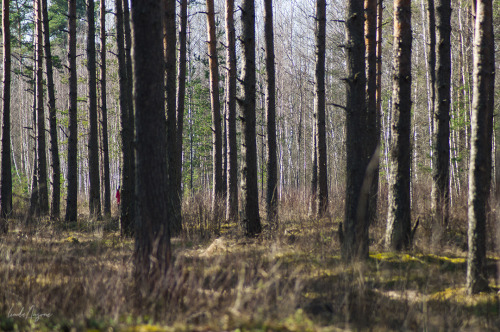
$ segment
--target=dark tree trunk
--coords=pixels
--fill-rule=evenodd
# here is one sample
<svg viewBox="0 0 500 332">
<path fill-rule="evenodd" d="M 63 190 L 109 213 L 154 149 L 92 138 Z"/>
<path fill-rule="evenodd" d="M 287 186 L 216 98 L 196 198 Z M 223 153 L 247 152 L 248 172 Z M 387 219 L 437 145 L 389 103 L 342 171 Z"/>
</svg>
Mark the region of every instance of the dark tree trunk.
<svg viewBox="0 0 500 332">
<path fill-rule="evenodd" d="M 38 149 L 38 188 L 39 192 L 38 197 L 39 201 L 40 215 L 44 216 L 49 214 L 49 210 L 47 166 L 46 147 L 45 122 L 44 94 L 43 87 L 43 38 L 42 19 L 41 0 L 35 0 L 35 13 L 36 17 L 35 26 L 36 43 L 35 48 L 36 70 L 36 81 L 37 107 L 37 120 L 38 131 L 37 139 Z"/>
<path fill-rule="evenodd" d="M 111 213 L 111 199 L 110 176 L 110 163 L 109 156 L 108 133 L 107 97 L 107 89 L 106 85 L 107 79 L 106 74 L 107 66 L 106 68 L 107 49 L 106 44 L 107 40 L 106 31 L 106 0 L 100 0 L 100 27 L 101 49 L 101 98 L 102 126 L 102 141 L 103 161 L 104 183 L 104 214 L 109 216 Z"/>
<path fill-rule="evenodd" d="M 134 188 L 135 184 L 134 165 L 134 155 L 132 145 L 134 134 L 134 123 L 133 112 L 131 109 L 129 89 L 132 83 L 128 81 L 130 77 L 127 71 L 127 67 L 125 49 L 124 16 L 123 11 L 124 5 L 122 0 L 116 0 L 116 32 L 118 57 L 120 96 L 121 124 L 122 130 L 121 134 L 122 144 L 122 175 L 120 193 L 121 191 L 120 218 L 122 235 L 127 236 L 133 235 L 134 229 L 133 225 L 134 211 Z"/>
<path fill-rule="evenodd" d="M 380 129 L 378 124 L 380 121 L 380 116 L 377 107 L 377 98 L 376 94 L 377 90 L 377 6 L 377 0 L 365 0 L 365 23 L 366 59 L 366 73 L 367 77 L 366 94 L 368 118 L 368 131 L 367 133 L 370 137 L 368 141 L 368 153 L 370 158 L 375 157 L 378 161 L 378 156 L 374 155 L 380 142 Z M 368 221 L 370 224 L 376 221 L 377 217 L 379 167 L 377 162 L 376 169 L 373 174 L 373 180 L 370 190 L 368 205 Z"/>
<path fill-rule="evenodd" d="M 101 217 L 100 183 L 99 166 L 99 151 L 98 136 L 97 109 L 97 77 L 96 70 L 95 37 L 95 18 L 94 0 L 87 0 L 87 21 L 88 25 L 87 46 L 87 59 L 88 81 L 88 96 L 89 136 L 88 146 L 89 168 L 89 205 L 90 215 L 99 218 Z"/>
<path fill-rule="evenodd" d="M 244 231 L 247 236 L 255 236 L 261 232 L 261 224 L 259 212 L 258 189 L 256 135 L 256 75 L 255 52 L 255 9 L 254 0 L 243 0 L 241 6 L 241 11 L 242 33 L 241 39 L 242 45 L 243 69 L 242 73 L 243 77 L 241 81 L 243 85 L 241 89 L 242 94 L 238 101 L 242 110 L 241 114 L 243 139 L 242 146 L 241 188 L 242 192 L 242 223 Z"/>
<path fill-rule="evenodd" d="M 451 97 L 450 93 L 451 75 L 451 46 L 450 42 L 451 30 L 451 0 L 436 0 L 437 20 L 437 75 L 436 79 L 437 95 L 437 99 L 435 104 L 434 123 L 434 162 L 432 196 L 432 207 L 435 225 L 438 226 L 437 233 L 447 227 L 449 210 L 449 178 L 450 146 L 449 142 L 450 136 L 450 107 Z"/>
<path fill-rule="evenodd" d="M 220 201 L 223 197 L 222 164 L 222 131 L 219 92 L 219 76 L 217 52 L 216 27 L 215 23 L 214 0 L 206 0 L 207 14 L 208 48 L 210 75 L 210 89 L 211 99 L 212 121 L 212 142 L 213 174 L 213 196 L 212 209 L 214 213 L 214 218 L 220 218 Z"/>
<path fill-rule="evenodd" d="M 134 28 L 134 97 L 136 113 L 136 146 L 137 184 L 136 188 L 137 206 L 136 220 L 135 273 L 138 290 L 149 295 L 153 291 L 155 284 L 165 276 L 170 262 L 171 256 L 168 207 L 165 203 L 168 196 L 167 153 L 164 87 L 164 64 L 162 34 L 162 19 L 161 2 L 154 0 L 132 0 L 132 16 Z"/>
<path fill-rule="evenodd" d="M 69 32 L 68 41 L 68 58 L 69 80 L 69 126 L 68 130 L 69 134 L 68 141 L 68 169 L 67 173 L 68 178 L 67 201 L 65 221 L 77 221 L 78 187 L 78 174 L 77 154 L 78 156 L 77 141 L 78 132 L 77 123 L 77 88 L 76 55 L 76 0 L 68 0 L 68 28 Z"/>
<path fill-rule="evenodd" d="M 267 122 L 267 140 L 268 144 L 267 149 L 268 154 L 267 167 L 267 191 L 266 202 L 268 222 L 274 225 L 277 221 L 278 215 L 277 168 L 277 153 L 276 130 L 276 112 L 275 101 L 276 97 L 275 68 L 274 40 L 273 17 L 273 5 L 272 0 L 265 0 L 264 9 L 264 15 L 266 54 L 266 71 L 267 79 L 266 100 Z"/>
<path fill-rule="evenodd" d="M 492 157 L 492 142 L 495 84 L 495 67 L 494 50 L 492 0 L 477 0 L 474 43 L 473 94 L 473 109 L 471 122 L 471 158 L 469 168 L 469 182 L 468 215 L 469 227 L 468 234 L 467 289 L 469 294 L 474 294 L 488 289 L 488 277 L 486 269 L 486 235 L 487 203 L 490 192 Z"/>
<path fill-rule="evenodd" d="M 411 150 L 411 56 L 412 35 L 411 26 L 411 0 L 394 0 L 394 44 L 393 87 L 392 108 L 393 112 L 392 123 L 393 132 L 390 149 L 390 173 L 388 219 L 386 235 L 386 246 L 394 250 L 401 250 L 410 246 L 411 238 L 410 186 Z"/>
<path fill-rule="evenodd" d="M 11 161 L 11 133 L 10 118 L 11 84 L 11 59 L 10 36 L 10 19 L 9 0 L 4 0 L 2 3 L 3 59 L 3 107 L 2 130 L 2 144 L 1 167 L 1 174 L 0 185 L 1 189 L 0 196 L 1 203 L 0 210 L 0 233 L 6 233 L 8 229 L 7 219 L 9 218 L 12 212 L 12 184 Z"/>
<path fill-rule="evenodd" d="M 311 188 L 311 197 L 309 209 L 309 213 L 312 217 L 317 215 L 317 199 L 318 177 L 317 142 L 317 137 L 316 133 L 317 123 L 316 114 L 314 114 L 314 120 L 312 138 L 312 165 Z"/>
<path fill-rule="evenodd" d="M 326 124 L 325 113 L 325 61 L 326 39 L 326 0 L 316 0 L 316 58 L 315 81 L 315 97 L 314 101 L 315 105 L 316 123 L 316 136 L 318 165 L 317 169 L 318 173 L 318 190 L 317 195 L 318 205 L 317 212 L 320 217 L 326 215 L 328 208 L 328 191 L 327 168 Z"/>
<path fill-rule="evenodd" d="M 176 0 L 164 0 L 164 34 L 163 38 L 164 42 L 166 81 L 167 128 L 167 151 L 168 159 L 169 179 L 170 187 L 176 189 L 175 183 L 178 177 L 176 173 L 178 170 L 176 166 L 177 148 L 177 138 L 176 131 L 177 127 L 176 114 L 177 110 L 176 103 L 176 33 Z M 181 208 L 179 192 L 172 190 L 168 192 L 169 196 L 168 201 L 170 210 L 169 214 L 171 217 L 170 223 L 171 229 L 170 228 L 171 235 L 179 235 L 182 229 L 181 220 Z"/>
<path fill-rule="evenodd" d="M 179 210 L 181 212 L 182 194 L 182 162 L 183 140 L 184 115 L 185 103 L 186 79 L 186 71 L 187 39 L 187 5 L 188 7 L 187 0 L 181 0 L 180 5 L 180 18 L 179 41 L 179 60 L 177 93 L 176 130 L 176 156 L 174 161 L 175 163 L 175 186 L 172 190 L 178 199 L 179 205 Z M 174 218 L 172 224 L 176 223 L 176 228 L 180 231 L 182 228 L 182 214 L 179 212 L 178 219 Z"/>
<path fill-rule="evenodd" d="M 227 69 L 226 78 L 226 102 L 227 114 L 228 158 L 227 207 L 227 219 L 233 221 L 238 218 L 238 160 L 236 124 L 236 62 L 235 39 L 234 14 L 234 0 L 226 0 L 225 14 L 226 20 L 226 41 L 227 45 L 226 56 Z"/>
<path fill-rule="evenodd" d="M 346 134 L 346 175 L 347 179 L 346 186 L 346 198 L 344 226 L 344 239 L 342 249 L 343 259 L 347 261 L 358 258 L 365 259 L 368 255 L 368 196 L 371 183 L 365 179 L 368 161 L 370 157 L 368 147 L 370 138 L 367 133 L 368 127 L 365 95 L 366 91 L 364 22 L 364 0 L 350 0 L 348 4 L 347 29 L 347 50 L 348 76 L 347 81 Z"/>
<path fill-rule="evenodd" d="M 45 54 L 46 60 L 47 82 L 48 103 L 49 111 L 50 145 L 52 164 L 52 192 L 51 215 L 51 219 L 58 219 L 60 215 L 60 178 L 61 174 L 58 141 L 57 130 L 57 115 L 54 83 L 53 74 L 53 64 L 51 51 L 50 38 L 49 21 L 47 5 L 47 0 L 41 0 L 42 7 L 44 42 Z"/>
</svg>

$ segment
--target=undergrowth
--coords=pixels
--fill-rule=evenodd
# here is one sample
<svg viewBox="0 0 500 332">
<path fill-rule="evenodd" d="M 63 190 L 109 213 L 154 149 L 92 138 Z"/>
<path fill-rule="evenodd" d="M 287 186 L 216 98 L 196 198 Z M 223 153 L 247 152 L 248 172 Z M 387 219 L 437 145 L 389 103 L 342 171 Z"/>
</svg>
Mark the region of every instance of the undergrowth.
<svg viewBox="0 0 500 332">
<path fill-rule="evenodd" d="M 364 262 L 346 263 L 341 260 L 337 231 L 343 208 L 341 202 L 331 202 L 330 216 L 319 220 L 309 215 L 308 196 L 296 191 L 282 198 L 279 225 L 272 229 L 265 224 L 263 233 L 256 239 L 243 238 L 236 221 L 211 220 L 210 201 L 201 195 L 185 200 L 183 208 L 184 230 L 180 236 L 172 239 L 174 261 L 158 295 L 147 302 L 138 301 L 133 290 L 133 239 L 121 238 L 116 217 L 98 221 L 82 217 L 79 222 L 69 224 L 42 219 L 34 226 L 26 227 L 19 218 L 10 221 L 9 233 L 0 238 L 0 330 L 83 331 L 97 330 L 144 331 L 253 331 L 420 330 L 498 330 L 500 325 L 500 310 L 497 271 L 498 257 L 491 242 L 488 253 L 491 292 L 468 297 L 464 289 L 466 265 L 466 220 L 463 215 L 455 214 L 444 242 L 438 245 L 432 243 L 430 229 L 423 210 L 418 212 L 423 224 L 416 234 L 415 244 L 411 251 L 399 253 L 385 252 L 381 240 L 385 227 L 383 219 L 371 226 L 370 258 Z M 380 207 L 380 216 L 384 213 L 383 201 Z"/>
</svg>

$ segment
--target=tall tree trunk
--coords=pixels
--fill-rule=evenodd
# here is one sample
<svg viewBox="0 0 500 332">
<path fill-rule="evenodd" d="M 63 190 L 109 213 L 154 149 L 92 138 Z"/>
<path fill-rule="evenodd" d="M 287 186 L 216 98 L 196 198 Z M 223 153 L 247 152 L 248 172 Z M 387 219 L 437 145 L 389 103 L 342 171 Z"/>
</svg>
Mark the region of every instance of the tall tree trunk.
<svg viewBox="0 0 500 332">
<path fill-rule="evenodd" d="M 346 22 L 347 28 L 347 59 L 348 67 L 346 121 L 346 198 L 344 226 L 344 239 L 342 249 L 343 260 L 350 260 L 354 258 L 359 258 L 363 259 L 368 257 L 368 204 L 371 181 L 367 181 L 367 166 L 370 156 L 367 146 L 370 138 L 367 133 L 369 127 L 367 122 L 368 118 L 365 95 L 366 90 L 365 55 L 364 24 L 364 0 L 349 0 L 348 5 L 348 14 Z"/>
<path fill-rule="evenodd" d="M 120 117 L 122 130 L 121 134 L 122 144 L 122 169 L 121 190 L 120 218 L 122 235 L 127 236 L 133 235 L 134 230 L 133 226 L 134 210 L 134 188 L 135 184 L 134 165 L 134 155 L 132 145 L 134 133 L 134 124 L 133 113 L 130 108 L 129 81 L 129 75 L 127 71 L 127 67 L 125 49 L 125 44 L 123 4 L 122 0 L 115 0 L 116 10 L 116 32 L 118 56 L 120 99 L 120 105 L 121 115 Z"/>
<path fill-rule="evenodd" d="M 429 96 L 430 123 L 431 144 L 432 148 L 430 152 L 432 160 L 432 165 L 435 166 L 434 162 L 435 156 L 435 145 L 434 136 L 435 128 L 436 94 L 436 29 L 435 6 L 435 0 L 427 0 L 427 22 L 428 20 L 427 33 L 429 38 L 427 52 L 427 65 L 429 73 Z M 434 205 L 434 202 L 430 203 Z"/>
<path fill-rule="evenodd" d="M 88 25 L 87 46 L 87 59 L 88 81 L 88 96 L 89 136 L 88 146 L 89 168 L 89 205 L 90 215 L 100 218 L 101 214 L 100 186 L 99 163 L 98 123 L 97 122 L 97 80 L 96 65 L 95 42 L 95 18 L 94 0 L 87 0 L 87 21 Z"/>
<path fill-rule="evenodd" d="M 102 126 L 102 142 L 104 181 L 104 214 L 109 216 L 111 213 L 111 199 L 110 176 L 110 168 L 108 134 L 108 125 L 107 102 L 107 79 L 106 72 L 107 68 L 106 63 L 107 54 L 106 21 L 106 0 L 100 0 L 100 22 L 101 54 L 101 98 Z"/>
<path fill-rule="evenodd" d="M 39 202 L 40 213 L 43 217 L 49 213 L 49 205 L 47 181 L 47 169 L 46 146 L 44 101 L 43 84 L 43 38 L 42 19 L 41 0 L 36 0 L 35 3 L 35 31 L 36 41 L 35 48 L 36 70 L 36 79 L 37 109 L 37 124 L 38 128 L 37 132 L 38 156 L 38 186 L 39 194 L 38 196 Z"/>
<path fill-rule="evenodd" d="M 138 291 L 150 296 L 156 283 L 160 281 L 166 274 L 171 259 L 170 232 L 168 208 L 165 203 L 168 198 L 167 153 L 164 87 L 164 64 L 162 34 L 162 18 L 161 3 L 156 0 L 132 0 L 132 17 L 134 28 L 134 98 L 137 145 L 136 155 L 137 175 L 136 197 L 137 198 L 135 260 L 136 267 L 136 284 Z"/>
<path fill-rule="evenodd" d="M 238 217 L 238 159 L 237 142 L 236 109 L 236 76 L 237 78 L 236 68 L 235 29 L 234 24 L 234 0 L 226 0 L 225 4 L 226 32 L 226 41 L 227 45 L 226 56 L 227 69 L 226 78 L 226 97 L 227 119 L 228 151 L 228 158 L 227 207 L 226 215 L 228 220 L 235 221 Z"/>
<path fill-rule="evenodd" d="M 176 167 L 177 147 L 176 145 L 177 141 L 176 129 L 177 125 L 176 116 L 177 109 L 176 104 L 176 47 L 176 0 L 164 0 L 163 4 L 164 8 L 163 38 L 164 44 L 165 67 L 166 81 L 167 131 L 167 146 L 169 181 L 171 188 L 177 188 L 175 184 L 178 177 L 176 173 L 179 169 Z M 171 216 L 170 229 L 171 235 L 177 235 L 182 231 L 181 218 L 181 200 L 178 192 L 174 189 L 169 192 L 168 206 L 170 210 L 169 215 Z"/>
<path fill-rule="evenodd" d="M 266 64 L 266 74 L 267 78 L 266 99 L 267 125 L 267 151 L 268 155 L 267 166 L 267 193 L 266 202 L 268 223 L 275 225 L 278 217 L 277 172 L 277 153 L 276 130 L 276 110 L 275 101 L 276 97 L 275 66 L 274 41 L 273 14 L 273 4 L 272 0 L 265 0 L 264 7 L 264 12 Z"/>
<path fill-rule="evenodd" d="M 450 134 L 450 112 L 451 94 L 450 90 L 451 78 L 451 46 L 450 42 L 451 30 L 451 0 L 437 0 L 437 43 L 438 47 L 437 52 L 437 77 L 436 81 L 437 91 L 437 98 L 435 106 L 434 145 L 434 156 L 435 160 L 434 165 L 432 195 L 432 204 L 434 219 L 438 234 L 447 226 L 450 200 L 449 193 Z"/>
<path fill-rule="evenodd" d="M 246 236 L 255 236 L 261 232 L 261 224 L 259 210 L 257 176 L 256 120 L 256 76 L 255 53 L 255 7 L 254 0 L 243 0 L 241 6 L 242 37 L 241 35 L 243 61 L 242 82 L 243 86 L 241 90 L 242 94 L 238 101 L 242 110 L 242 131 L 243 135 L 242 146 L 241 188 L 242 192 L 242 223 Z"/>
<path fill-rule="evenodd" d="M 212 121 L 212 142 L 213 174 L 213 196 L 212 209 L 214 213 L 214 218 L 220 218 L 220 201 L 223 196 L 222 165 L 222 132 L 219 93 L 219 75 L 217 51 L 216 28 L 215 21 L 214 4 L 213 0 L 206 0 L 207 14 L 208 48 L 210 75 L 210 89 L 211 99 Z"/>
<path fill-rule="evenodd" d="M 46 61 L 47 83 L 48 102 L 49 112 L 50 144 L 52 167 L 52 191 L 51 216 L 52 219 L 58 219 L 60 215 L 60 179 L 61 175 L 59 151 L 57 131 L 57 115 L 53 73 L 53 65 L 50 40 L 49 19 L 47 5 L 47 0 L 41 0 L 43 23 L 44 45 Z"/>
<path fill-rule="evenodd" d="M 179 200 L 179 204 L 181 205 L 182 201 L 182 166 L 183 144 L 183 133 L 185 106 L 186 88 L 187 38 L 187 21 L 188 15 L 187 11 L 188 7 L 187 0 L 181 0 L 180 5 L 180 18 L 179 41 L 178 81 L 177 92 L 177 101 L 176 105 L 177 109 L 176 114 L 176 147 L 175 151 L 176 155 L 174 162 L 175 162 L 175 186 L 172 190 Z M 180 212 L 179 216 L 179 220 L 175 219 L 171 223 L 177 223 L 178 229 L 182 229 L 182 215 Z M 179 211 L 181 211 L 181 207 L 179 206 Z"/>
<path fill-rule="evenodd" d="M 11 59 L 10 36 L 10 19 L 9 0 L 2 0 L 2 26 L 3 48 L 3 102 L 2 135 L 1 175 L 0 184 L 0 199 L 1 203 L 0 210 L 0 233 L 6 233 L 8 229 L 7 220 L 12 212 L 12 184 L 11 161 L 11 131 L 10 118 L 11 84 Z"/>
<path fill-rule="evenodd" d="M 390 172 L 388 217 L 386 235 L 386 246 L 394 250 L 401 250 L 410 246 L 411 238 L 410 186 L 411 148 L 410 138 L 411 134 L 411 48 L 412 42 L 411 19 L 411 0 L 394 0 L 394 43 L 393 88 L 392 107 L 393 113 L 391 126 L 393 130 L 390 152 Z"/>
<path fill-rule="evenodd" d="M 492 142 L 495 84 L 495 67 L 492 10 L 492 0 L 477 0 L 474 41 L 473 96 L 473 108 L 471 128 L 471 157 L 469 171 L 468 219 L 469 223 L 468 237 L 467 282 L 467 290 L 470 295 L 486 290 L 488 286 L 488 277 L 486 269 L 486 233 L 487 203 L 490 192 L 492 157 Z"/>
<path fill-rule="evenodd" d="M 65 221 L 77 221 L 78 187 L 78 165 L 77 160 L 78 150 L 77 141 L 78 137 L 77 118 L 77 88 L 76 53 L 76 0 L 68 0 L 68 58 L 69 80 L 69 120 L 68 129 L 69 133 L 68 142 L 67 182 L 68 180 L 66 214 Z"/>
<path fill-rule="evenodd" d="M 314 114 L 313 126 L 312 131 L 312 165 L 311 188 L 311 196 L 309 210 L 309 216 L 317 216 L 317 199 L 318 177 L 317 142 L 317 137 L 316 133 L 317 123 L 316 114 Z"/>
<path fill-rule="evenodd" d="M 370 158 L 376 157 L 374 160 L 378 160 L 379 156 L 373 156 L 377 150 L 377 147 L 380 143 L 380 114 L 377 105 L 377 0 L 365 0 L 365 33 L 366 55 L 366 71 L 367 77 L 366 94 L 369 130 L 368 135 L 370 135 L 368 153 Z M 379 166 L 377 162 L 376 168 L 373 174 L 373 181 L 370 190 L 368 205 L 368 221 L 370 224 L 376 221 L 377 217 L 378 194 L 379 174 Z"/>
</svg>

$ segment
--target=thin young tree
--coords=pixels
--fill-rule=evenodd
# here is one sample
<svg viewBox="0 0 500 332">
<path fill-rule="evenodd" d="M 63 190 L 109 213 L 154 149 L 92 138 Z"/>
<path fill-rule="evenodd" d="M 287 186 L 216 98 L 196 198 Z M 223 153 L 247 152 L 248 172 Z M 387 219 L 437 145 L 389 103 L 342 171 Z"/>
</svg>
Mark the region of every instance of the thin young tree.
<svg viewBox="0 0 500 332">
<path fill-rule="evenodd" d="M 261 224 L 259 212 L 258 195 L 258 190 L 256 132 L 256 75 L 255 52 L 255 7 L 254 0 L 243 0 L 241 4 L 241 12 L 242 32 L 241 36 L 243 65 L 241 95 L 238 102 L 242 110 L 241 114 L 243 139 L 242 140 L 242 162 L 241 171 L 242 211 L 241 222 L 246 236 L 255 236 L 261 232 Z"/>
<path fill-rule="evenodd" d="M 129 77 L 127 73 L 127 69 L 125 49 L 125 42 L 123 4 L 122 0 L 115 0 L 116 16 L 116 35 L 118 64 L 119 80 L 119 95 L 121 131 L 122 149 L 121 190 L 121 204 L 120 219 L 122 235 L 127 236 L 133 235 L 134 229 L 133 225 L 134 207 L 134 188 L 135 184 L 134 165 L 134 155 L 132 145 L 134 134 L 134 121 L 130 107 L 129 82 Z"/>
<path fill-rule="evenodd" d="M 177 149 L 177 138 L 176 131 L 177 127 L 176 112 L 177 112 L 176 85 L 177 74 L 176 69 L 176 0 L 164 0 L 164 43 L 165 65 L 166 82 L 167 134 L 168 165 L 169 173 L 169 183 L 171 183 L 171 188 L 178 188 L 175 186 L 178 168 L 176 167 Z M 169 191 L 169 204 L 171 220 L 170 224 L 171 228 L 171 235 L 177 235 L 182 231 L 181 218 L 181 208 L 180 193 L 175 190 Z"/>
<path fill-rule="evenodd" d="M 410 140 L 411 132 L 411 50 L 412 42 L 411 19 L 411 0 L 394 0 L 394 58 L 392 79 L 393 83 L 392 108 L 393 112 L 392 123 L 393 132 L 390 149 L 390 174 L 387 229 L 385 239 L 387 247 L 393 250 L 401 250 L 410 246 L 411 238 L 411 213 L 410 188 L 411 146 Z"/>
<path fill-rule="evenodd" d="M 266 64 L 266 76 L 267 80 L 266 95 L 266 102 L 267 134 L 267 185 L 266 200 L 267 216 L 268 222 L 275 226 L 278 216 L 277 166 L 276 112 L 276 92 L 274 39 L 273 16 L 273 4 L 272 0 L 264 0 L 264 17 Z"/>
<path fill-rule="evenodd" d="M 348 5 L 348 10 L 346 23 L 347 39 L 346 45 L 348 70 L 347 84 L 346 125 L 346 186 L 344 228 L 343 232 L 344 236 L 342 247 L 342 256 L 344 260 L 361 259 L 367 258 L 368 254 L 368 194 L 371 183 L 366 180 L 367 167 L 369 159 L 367 146 L 369 137 L 367 133 L 368 127 L 365 95 L 366 91 L 364 20 L 364 0 L 349 0 Z"/>
<path fill-rule="evenodd" d="M 49 205 L 47 179 L 47 166 L 45 124 L 44 90 L 43 85 L 43 40 L 42 17 L 41 0 L 36 0 L 34 9 L 35 13 L 35 34 L 36 38 L 35 49 L 35 73 L 36 95 L 37 101 L 36 105 L 37 113 L 37 142 L 38 146 L 37 150 L 38 154 L 37 158 L 38 162 L 37 168 L 38 170 L 38 197 L 39 211 L 42 216 L 48 215 L 49 211 Z"/>
<path fill-rule="evenodd" d="M 88 82 L 88 106 L 89 128 L 88 148 L 89 166 L 89 205 L 90 215 L 95 217 L 100 218 L 101 214 L 100 186 L 99 163 L 99 152 L 97 112 L 97 82 L 95 32 L 95 9 L 94 0 L 87 0 L 87 21 L 88 25 L 87 46 L 87 60 Z"/>
<path fill-rule="evenodd" d="M 59 152 L 57 118 L 57 114 L 54 83 L 53 70 L 53 63 L 50 36 L 49 22 L 47 0 L 41 0 L 43 24 L 44 45 L 47 83 L 48 105 L 49 123 L 50 145 L 52 168 L 52 186 L 51 209 L 50 215 L 52 219 L 58 219 L 60 215 L 60 211 L 61 173 Z"/>
<path fill-rule="evenodd" d="M 365 10 L 365 24 L 366 68 L 366 104 L 368 115 L 368 119 L 369 129 L 367 133 L 370 137 L 369 141 L 368 153 L 372 158 L 380 142 L 380 114 L 377 107 L 377 17 L 377 0 L 365 0 L 364 4 Z M 379 176 L 378 163 L 373 175 L 368 204 L 368 223 L 374 223 L 377 217 L 378 192 Z"/>
<path fill-rule="evenodd" d="M 136 195 L 137 199 L 135 259 L 136 281 L 140 291 L 151 292 L 156 282 L 166 274 L 171 258 L 170 235 L 168 208 L 165 203 L 168 196 L 166 124 L 165 114 L 164 63 L 162 36 L 162 19 L 161 2 L 154 0 L 132 0 L 132 15 L 134 39 L 134 97 L 136 132 L 136 151 L 137 178 Z"/>
<path fill-rule="evenodd" d="M 238 162 L 237 139 L 236 112 L 236 79 L 237 75 L 236 70 L 235 26 L 234 25 L 234 0 L 225 0 L 225 7 L 226 44 L 227 42 L 226 57 L 227 68 L 226 75 L 226 97 L 227 119 L 228 159 L 227 204 L 227 208 L 226 215 L 228 220 L 236 220 L 238 216 Z"/>
<path fill-rule="evenodd" d="M 11 84 L 11 59 L 10 36 L 10 12 L 9 8 L 10 4 L 10 0 L 2 0 L 2 18 L 3 64 L 3 106 L 2 129 L 2 150 L 1 161 L 0 198 L 1 202 L 0 209 L 0 233 L 6 233 L 8 230 L 7 218 L 11 215 L 12 209 L 12 184 L 11 161 L 11 129 L 10 118 Z"/>
<path fill-rule="evenodd" d="M 78 169 L 77 158 L 78 152 L 77 109 L 77 82 L 76 53 L 76 0 L 68 0 L 68 59 L 69 81 L 69 116 L 68 133 L 69 131 L 68 144 L 67 179 L 67 201 L 65 221 L 77 221 L 78 189 Z"/>
<path fill-rule="evenodd" d="M 451 93 L 450 89 L 451 81 L 451 45 L 450 41 L 451 31 L 451 0 L 436 0 L 437 46 L 437 68 L 436 85 L 437 91 L 434 115 L 434 149 L 433 153 L 434 161 L 432 195 L 432 210 L 437 234 L 440 234 L 447 227 L 450 201 L 449 182 L 450 146 L 450 115 Z"/>
<path fill-rule="evenodd" d="M 318 203 L 317 212 L 320 217 L 326 215 L 328 208 L 328 191 L 327 168 L 326 122 L 325 111 L 326 106 L 325 87 L 325 67 L 326 33 L 326 0 L 316 0 L 316 56 L 315 79 L 315 90 L 314 103 L 316 122 L 317 165 L 318 186 L 317 199 Z"/>
<path fill-rule="evenodd" d="M 107 72 L 106 74 L 107 67 L 106 63 L 107 55 L 106 19 L 106 0 L 100 0 L 100 28 L 101 68 L 100 86 L 101 90 L 101 94 L 102 138 L 103 164 L 104 182 L 104 214 L 108 216 L 111 214 L 111 199 L 110 176 L 109 142 L 108 141 L 108 122 L 107 99 Z"/>
<path fill-rule="evenodd" d="M 186 66 L 187 62 L 186 58 L 187 52 L 187 23 L 188 15 L 187 11 L 188 7 L 187 0 L 180 0 L 180 7 L 179 42 L 178 77 L 176 111 L 176 147 L 175 151 L 176 155 L 174 162 L 175 162 L 175 186 L 172 190 L 177 199 L 180 205 L 182 202 L 182 169 L 183 139 L 184 115 L 186 91 Z M 178 227 L 173 228 L 182 229 L 182 214 L 179 212 L 179 219 L 173 219 L 172 224 L 176 223 Z M 181 210 L 179 206 L 179 211 Z"/>
<path fill-rule="evenodd" d="M 486 235 L 487 203 L 490 191 L 492 164 L 492 140 L 495 86 L 495 71 L 492 0 L 477 0 L 476 7 L 476 14 L 473 50 L 473 91 L 471 127 L 471 144 L 469 172 L 468 217 L 469 228 L 468 233 L 468 253 L 466 287 L 469 294 L 474 294 L 488 289 L 488 276 L 486 268 Z"/>
<path fill-rule="evenodd" d="M 214 214 L 214 218 L 220 218 L 220 201 L 223 197 L 224 187 L 223 179 L 222 150 L 222 131 L 219 92 L 219 74 L 217 48 L 216 30 L 214 4 L 214 0 L 206 0 L 207 16 L 208 47 L 208 51 L 210 74 L 210 92 L 211 100 L 212 122 L 212 148 L 213 170 L 213 184 L 212 207 Z"/>
</svg>

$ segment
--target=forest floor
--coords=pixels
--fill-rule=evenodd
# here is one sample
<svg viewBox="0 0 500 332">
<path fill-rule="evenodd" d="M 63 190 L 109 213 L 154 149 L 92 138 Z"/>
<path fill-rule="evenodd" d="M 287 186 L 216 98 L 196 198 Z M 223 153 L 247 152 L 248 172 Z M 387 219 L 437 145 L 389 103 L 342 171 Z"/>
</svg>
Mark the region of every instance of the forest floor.
<svg viewBox="0 0 500 332">
<path fill-rule="evenodd" d="M 80 222 L 68 224 L 43 220 L 30 228 L 18 221 L 11 221 L 9 233 L 0 238 L 0 331 L 20 330 L 66 331 L 322 331 L 364 330 L 377 331 L 403 330 L 428 331 L 500 331 L 500 298 L 497 266 L 500 260 L 491 249 L 488 256 L 491 292 L 468 297 L 465 290 L 467 236 L 464 222 L 447 235 L 447 243 L 436 247 L 429 244 L 425 220 L 417 233 L 417 240 L 411 251 L 400 253 L 385 252 L 380 240 L 384 225 L 374 225 L 371 231 L 370 258 L 364 262 L 347 264 L 341 261 L 337 230 L 340 218 L 313 219 L 304 214 L 284 209 L 278 229 L 271 231 L 266 227 L 257 239 L 242 238 L 236 224 L 213 225 L 200 205 L 197 211 L 193 206 L 185 216 L 185 230 L 181 237 L 172 239 L 174 261 L 159 296 L 146 303 L 133 294 L 133 239 L 121 239 L 116 219 L 89 221 L 82 217 Z"/>
</svg>

